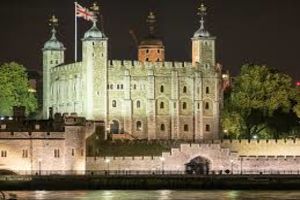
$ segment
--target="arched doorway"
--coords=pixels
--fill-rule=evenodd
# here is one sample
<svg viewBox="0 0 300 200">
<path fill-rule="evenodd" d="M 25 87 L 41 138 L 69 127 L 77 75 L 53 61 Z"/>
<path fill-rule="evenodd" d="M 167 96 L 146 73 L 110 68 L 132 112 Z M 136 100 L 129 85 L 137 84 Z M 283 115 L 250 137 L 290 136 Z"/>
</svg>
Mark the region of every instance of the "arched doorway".
<svg viewBox="0 0 300 200">
<path fill-rule="evenodd" d="M 115 120 L 114 119 L 110 125 L 110 129 L 112 134 L 118 134 L 119 132 L 119 122 Z"/>
<path fill-rule="evenodd" d="M 207 159 L 199 156 L 191 160 L 189 163 L 185 164 L 186 168 L 186 170 L 185 170 L 187 174 L 208 174 L 209 172 L 210 161 Z"/>
</svg>

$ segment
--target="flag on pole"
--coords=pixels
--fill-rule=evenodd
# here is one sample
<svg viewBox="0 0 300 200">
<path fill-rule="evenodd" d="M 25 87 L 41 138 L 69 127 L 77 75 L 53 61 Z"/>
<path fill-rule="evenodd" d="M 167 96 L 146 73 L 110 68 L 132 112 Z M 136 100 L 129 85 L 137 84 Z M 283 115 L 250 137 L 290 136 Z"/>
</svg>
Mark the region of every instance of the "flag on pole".
<svg viewBox="0 0 300 200">
<path fill-rule="evenodd" d="M 75 3 L 75 16 L 78 17 L 82 18 L 88 21 L 93 21 L 97 18 L 96 17 L 94 13 L 95 12 L 90 11 L 86 8 L 83 7 L 76 2 Z"/>
</svg>

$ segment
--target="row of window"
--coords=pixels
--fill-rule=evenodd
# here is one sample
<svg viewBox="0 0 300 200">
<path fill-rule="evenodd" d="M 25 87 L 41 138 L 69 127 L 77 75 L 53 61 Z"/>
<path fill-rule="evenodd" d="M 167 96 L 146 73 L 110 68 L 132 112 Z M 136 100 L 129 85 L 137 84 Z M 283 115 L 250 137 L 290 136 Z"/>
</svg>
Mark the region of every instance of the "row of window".
<svg viewBox="0 0 300 200">
<path fill-rule="evenodd" d="M 59 158 L 60 156 L 60 149 L 54 149 L 54 156 L 55 158 Z M 22 152 L 22 158 L 28 158 L 28 151 L 27 149 L 23 149 Z M 1 157 L 7 157 L 7 151 L 5 150 L 1 150 Z M 75 154 L 75 149 L 72 149 L 71 154 L 73 157 Z M 81 155 L 82 157 L 84 153 L 82 149 L 81 151 Z"/>
<path fill-rule="evenodd" d="M 117 84 L 116 87 L 116 89 L 121 89 L 122 91 L 123 87 L 124 89 L 123 84 Z M 114 89 L 114 85 L 112 84 L 107 84 L 107 89 L 112 89 L 110 90 Z M 161 85 L 160 88 L 160 93 L 164 93 L 165 89 L 163 85 Z M 205 92 L 207 94 L 211 93 L 210 92 L 210 88 L 208 87 L 206 87 Z M 185 85 L 183 88 L 183 93 L 187 93 L 187 88 Z M 135 84 L 133 84 L 132 87 L 135 91 L 137 89 L 137 85 Z"/>
<path fill-rule="evenodd" d="M 146 53 L 149 53 L 149 49 L 146 49 Z M 160 49 L 157 49 L 157 53 L 160 53 Z M 151 50 L 152 52 L 154 51 L 152 50 Z"/>
<path fill-rule="evenodd" d="M 141 121 L 137 121 L 136 124 L 136 129 L 137 131 L 141 131 L 142 129 L 142 123 Z M 189 131 L 189 127 L 188 124 L 184 124 L 183 128 L 185 132 Z M 161 124 L 160 127 L 160 131 L 165 131 L 166 129 L 165 124 Z M 205 131 L 209 132 L 210 130 L 210 126 L 211 125 L 207 124 L 205 126 Z"/>
<path fill-rule="evenodd" d="M 210 92 L 210 88 L 208 87 L 207 86 L 205 90 L 206 94 L 209 94 Z M 163 93 L 164 93 L 164 87 L 162 84 L 160 87 L 160 92 Z M 184 86 L 182 91 L 184 92 L 182 93 L 187 93 L 187 88 L 188 87 Z"/>
<path fill-rule="evenodd" d="M 114 89 L 114 85 L 112 84 L 107 84 L 107 89 Z M 116 89 L 123 89 L 123 84 L 117 84 L 116 87 Z"/>
<path fill-rule="evenodd" d="M 210 109 L 210 105 L 209 102 L 205 102 L 205 109 L 208 110 Z M 112 107 L 115 107 L 113 108 L 117 107 L 117 102 L 116 100 L 112 100 Z M 160 102 L 160 106 L 159 107 L 160 109 L 164 109 L 165 108 L 165 104 L 164 102 Z M 140 108 L 141 107 L 141 103 L 138 99 L 138 101 L 136 101 L 136 108 Z M 187 103 L 185 102 L 182 103 L 182 108 L 183 110 L 187 109 Z M 200 109 L 200 105 L 198 102 L 198 109 Z M 176 103 L 174 103 L 174 108 L 176 108 Z"/>
</svg>

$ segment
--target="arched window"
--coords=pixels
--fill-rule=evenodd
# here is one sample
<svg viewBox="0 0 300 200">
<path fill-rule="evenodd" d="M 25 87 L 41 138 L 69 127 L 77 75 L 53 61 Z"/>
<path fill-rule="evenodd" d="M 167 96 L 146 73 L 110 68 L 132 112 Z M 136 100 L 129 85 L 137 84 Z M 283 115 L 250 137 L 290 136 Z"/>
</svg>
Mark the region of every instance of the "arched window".
<svg viewBox="0 0 300 200">
<path fill-rule="evenodd" d="M 210 93 L 209 88 L 210 87 L 206 87 L 206 94 L 209 94 Z"/>
<path fill-rule="evenodd" d="M 136 88 L 136 84 L 134 84 L 133 87 L 134 91 Z"/>
<path fill-rule="evenodd" d="M 165 124 L 161 124 L 160 129 L 161 131 L 165 131 Z"/>
<path fill-rule="evenodd" d="M 119 89 L 119 84 L 117 84 L 117 89 Z"/>
<path fill-rule="evenodd" d="M 184 131 L 189 131 L 188 125 L 186 123 L 184 126 Z"/>
<path fill-rule="evenodd" d="M 160 102 L 160 108 L 163 109 L 164 107 L 164 102 Z"/>
<path fill-rule="evenodd" d="M 185 102 L 183 102 L 182 107 L 184 109 L 188 108 L 187 107 L 187 103 Z"/>
<path fill-rule="evenodd" d="M 136 102 L 136 107 L 139 108 L 140 108 L 141 105 L 139 104 L 141 104 L 139 100 Z"/>
<path fill-rule="evenodd" d="M 200 103 L 198 103 L 197 106 L 198 109 L 200 109 Z"/>
<path fill-rule="evenodd" d="M 163 93 L 164 91 L 164 86 L 162 84 L 160 87 L 160 92 Z"/>
<path fill-rule="evenodd" d="M 183 88 L 183 93 L 187 93 L 187 87 L 185 85 Z"/>
<path fill-rule="evenodd" d="M 123 89 L 123 84 L 121 84 L 121 89 Z"/>
<path fill-rule="evenodd" d="M 112 100 L 112 107 L 116 107 L 117 105 L 116 100 Z"/>
<path fill-rule="evenodd" d="M 209 107 L 209 102 L 206 102 L 205 105 L 205 109 L 207 109 L 208 111 Z"/>
<path fill-rule="evenodd" d="M 205 129 L 208 133 L 210 130 L 210 125 L 206 124 Z"/>
<path fill-rule="evenodd" d="M 136 124 L 136 129 L 137 131 L 141 131 L 142 129 L 142 125 L 141 121 L 137 121 Z"/>
<path fill-rule="evenodd" d="M 113 89 L 113 84 L 111 84 L 110 87 L 110 89 Z"/>
</svg>

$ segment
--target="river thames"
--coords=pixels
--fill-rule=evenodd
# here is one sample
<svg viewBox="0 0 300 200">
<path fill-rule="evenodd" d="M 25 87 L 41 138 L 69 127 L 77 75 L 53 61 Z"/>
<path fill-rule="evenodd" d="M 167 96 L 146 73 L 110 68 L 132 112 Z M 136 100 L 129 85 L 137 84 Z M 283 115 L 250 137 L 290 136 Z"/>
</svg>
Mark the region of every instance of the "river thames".
<svg viewBox="0 0 300 200">
<path fill-rule="evenodd" d="M 90 200 L 132 200 L 200 200 L 238 200 L 242 199 L 249 200 L 277 200 L 281 199 L 288 200 L 296 200 L 300 199 L 300 191 L 276 191 L 272 190 L 268 191 L 257 191 L 249 190 L 245 191 L 233 190 L 203 190 L 199 191 L 195 190 L 91 190 L 85 191 L 5 191 L 6 197 L 11 193 L 17 195 L 17 199 L 28 200 L 36 200 L 34 199 L 43 200 L 67 200 L 71 199 Z"/>
</svg>

